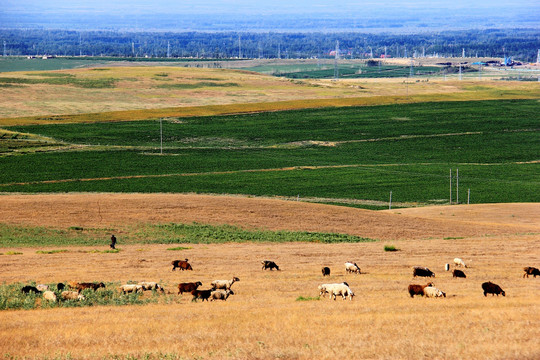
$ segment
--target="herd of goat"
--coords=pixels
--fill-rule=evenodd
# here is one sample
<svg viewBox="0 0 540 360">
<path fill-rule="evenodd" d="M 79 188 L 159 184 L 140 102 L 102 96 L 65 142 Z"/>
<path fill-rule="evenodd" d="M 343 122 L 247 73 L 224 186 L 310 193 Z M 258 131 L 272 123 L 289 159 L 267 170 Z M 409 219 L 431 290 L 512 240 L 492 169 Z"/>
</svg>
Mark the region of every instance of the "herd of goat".
<svg viewBox="0 0 540 360">
<path fill-rule="evenodd" d="M 197 289 L 203 284 L 199 281 L 178 284 L 178 294 L 188 293 L 193 296 L 192 301 L 200 300 L 204 301 L 225 300 L 235 293 L 230 289 L 234 283 L 240 281 L 239 277 L 234 277 L 230 280 L 215 280 L 211 282 L 211 288 L 204 290 Z M 56 286 L 61 300 L 85 300 L 84 295 L 80 293 L 86 289 L 97 290 L 105 287 L 105 283 L 86 283 L 70 282 L 66 284 L 60 282 Z M 328 294 L 330 299 L 336 300 L 336 296 L 341 296 L 344 301 L 348 297 L 351 301 L 355 295 L 346 281 L 341 283 L 325 284 L 319 285 L 319 297 Z M 426 285 L 412 284 L 408 285 L 408 292 L 411 297 L 418 295 L 430 298 L 446 297 L 446 293 L 435 287 L 433 283 L 429 281 Z M 144 281 L 137 284 L 129 284 L 121 285 L 118 289 L 122 294 L 139 293 L 150 290 L 164 293 L 165 289 L 158 282 L 148 282 Z M 48 301 L 58 301 L 56 293 L 50 290 L 48 285 L 41 284 L 36 286 L 26 285 L 20 290 L 24 293 L 42 293 L 43 298 Z M 482 286 L 484 297 L 488 294 L 505 296 L 505 291 L 498 285 L 491 282 L 483 282 Z M 425 267 L 415 266 L 413 270 L 413 277 L 435 277 L 435 273 Z M 173 267 L 172 270 L 194 270 L 186 258 L 185 260 L 175 260 L 171 263 Z M 360 274 L 362 269 L 354 262 L 345 262 L 346 273 Z M 280 270 L 278 265 L 274 261 L 262 260 L 262 270 Z M 533 267 L 524 267 L 524 276 L 540 276 L 540 269 Z M 452 272 L 453 278 L 466 278 L 465 272 L 455 268 Z M 465 262 L 459 258 L 454 258 L 454 266 L 467 268 Z M 329 276 L 331 271 L 329 267 L 322 267 L 322 277 Z M 450 264 L 445 264 L 445 270 L 450 271 Z"/>
</svg>

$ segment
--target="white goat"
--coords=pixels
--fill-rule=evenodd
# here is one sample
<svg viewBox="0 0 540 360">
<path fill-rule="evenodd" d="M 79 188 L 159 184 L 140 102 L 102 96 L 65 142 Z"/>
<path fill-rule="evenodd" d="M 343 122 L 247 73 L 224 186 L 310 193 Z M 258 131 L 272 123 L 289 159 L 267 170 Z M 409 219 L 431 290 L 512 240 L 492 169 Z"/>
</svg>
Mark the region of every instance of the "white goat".
<svg viewBox="0 0 540 360">
<path fill-rule="evenodd" d="M 162 292 L 164 292 L 164 288 L 156 282 L 139 282 L 138 285 L 141 285 L 143 290 L 158 290 Z"/>
<path fill-rule="evenodd" d="M 41 292 L 45 292 L 43 291 L 49 290 L 49 286 L 44 284 L 40 284 L 35 287 Z"/>
<path fill-rule="evenodd" d="M 234 278 L 230 280 L 215 280 L 211 282 L 211 285 L 213 290 L 220 289 L 230 290 L 231 287 L 234 282 L 236 282 L 240 281 L 240 279 L 236 277 L 232 277 Z"/>
<path fill-rule="evenodd" d="M 67 300 L 77 300 L 82 301 L 80 300 L 85 300 L 85 297 L 81 294 L 75 291 L 63 291 L 61 294 L 62 299 Z"/>
<path fill-rule="evenodd" d="M 142 285 L 128 284 L 127 284 L 119 287 L 119 290 L 124 294 L 135 292 L 143 292 L 143 288 Z"/>
<path fill-rule="evenodd" d="M 361 272 L 360 268 L 359 267 L 356 263 L 348 262 L 345 263 L 345 268 L 347 273 L 355 273 L 360 274 Z"/>
<path fill-rule="evenodd" d="M 43 292 L 43 298 L 46 300 L 56 302 L 57 300 L 57 298 L 54 292 L 48 290 Z"/>
<path fill-rule="evenodd" d="M 464 261 L 460 258 L 454 258 L 454 264 L 457 266 L 462 266 L 466 268 L 467 268 L 467 266 Z"/>
<path fill-rule="evenodd" d="M 234 295 L 234 292 L 231 290 L 215 290 L 211 292 L 210 299 L 212 301 L 217 300 L 221 300 L 225 301 L 230 295 Z"/>
<path fill-rule="evenodd" d="M 319 297 L 329 292 L 329 299 L 334 298 L 335 301 L 337 295 L 341 295 L 343 297 L 344 301 L 348 295 L 351 301 L 354 294 L 346 282 L 342 282 L 344 283 L 330 284 L 323 284 L 318 287 L 320 291 Z"/>
<path fill-rule="evenodd" d="M 427 298 L 446 297 L 446 294 L 440 290 L 432 286 L 429 286 L 424 288 L 424 293 L 426 297 Z"/>
</svg>

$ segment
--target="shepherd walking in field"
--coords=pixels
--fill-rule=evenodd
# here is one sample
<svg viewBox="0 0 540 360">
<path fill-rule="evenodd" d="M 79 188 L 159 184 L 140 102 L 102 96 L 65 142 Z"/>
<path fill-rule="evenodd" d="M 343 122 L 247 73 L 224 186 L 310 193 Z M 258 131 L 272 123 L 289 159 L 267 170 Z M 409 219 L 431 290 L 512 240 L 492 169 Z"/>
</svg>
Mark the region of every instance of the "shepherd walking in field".
<svg viewBox="0 0 540 360">
<path fill-rule="evenodd" d="M 117 240 L 114 234 L 111 237 L 111 243 L 110 245 L 111 249 L 115 249 L 116 242 Z"/>
</svg>

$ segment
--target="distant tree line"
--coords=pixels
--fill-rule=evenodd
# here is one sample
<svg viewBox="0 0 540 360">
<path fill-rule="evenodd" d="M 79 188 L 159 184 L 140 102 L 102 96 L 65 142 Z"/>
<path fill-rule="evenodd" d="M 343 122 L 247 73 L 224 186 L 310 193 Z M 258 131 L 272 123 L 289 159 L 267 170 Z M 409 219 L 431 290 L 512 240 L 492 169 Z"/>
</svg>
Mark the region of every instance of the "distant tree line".
<svg viewBox="0 0 540 360">
<path fill-rule="evenodd" d="M 380 57 L 385 54 L 392 57 L 420 57 L 424 56 L 461 57 L 464 48 L 466 57 L 496 57 L 511 56 L 515 59 L 527 62 L 536 61 L 537 52 L 540 47 L 540 35 L 538 30 L 528 29 L 493 29 L 487 30 L 451 31 L 404 35 L 350 32 L 330 33 L 288 33 L 222 32 L 218 33 L 200 32 L 125 32 L 101 31 L 35 30 L 0 30 L 0 47 L 5 40 L 5 50 L 7 55 L 29 55 L 92 56 L 198 58 L 215 59 L 238 58 L 333 58 L 337 40 L 339 42 L 340 56 L 346 58 L 359 58 Z"/>
</svg>

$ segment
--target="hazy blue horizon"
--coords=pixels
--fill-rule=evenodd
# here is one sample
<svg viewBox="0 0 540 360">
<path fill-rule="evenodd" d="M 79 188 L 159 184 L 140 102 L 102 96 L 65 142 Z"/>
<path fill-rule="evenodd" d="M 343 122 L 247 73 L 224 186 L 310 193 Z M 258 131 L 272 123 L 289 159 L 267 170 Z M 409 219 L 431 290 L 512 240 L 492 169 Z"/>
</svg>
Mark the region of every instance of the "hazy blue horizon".
<svg viewBox="0 0 540 360">
<path fill-rule="evenodd" d="M 145 31 L 159 30 L 174 31 L 319 31 L 377 29 L 458 29 L 516 27 L 540 28 L 540 2 L 531 0 L 510 3 L 503 0 L 453 1 L 403 0 L 359 1 L 343 0 L 339 4 L 328 0 L 287 0 L 261 1 L 239 0 L 207 0 L 197 1 L 159 0 L 151 2 L 147 0 L 95 0 L 91 2 L 80 0 L 3 0 L 0 12 L 0 28 L 30 28 L 83 30 L 97 29 Z M 300 19 L 301 23 L 295 24 L 295 19 Z"/>
</svg>

